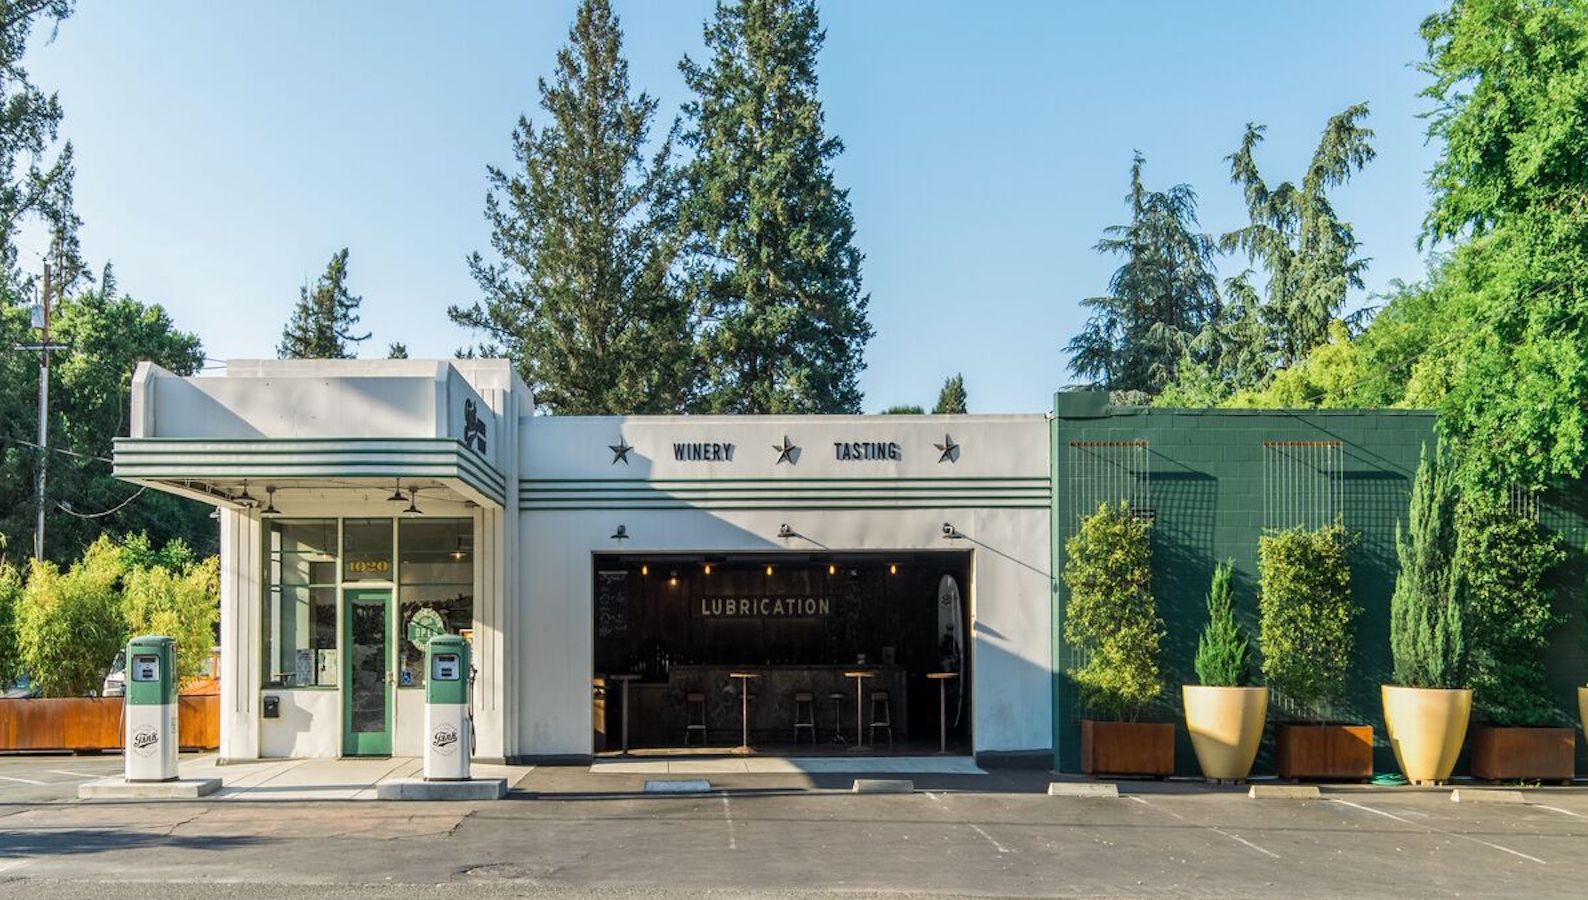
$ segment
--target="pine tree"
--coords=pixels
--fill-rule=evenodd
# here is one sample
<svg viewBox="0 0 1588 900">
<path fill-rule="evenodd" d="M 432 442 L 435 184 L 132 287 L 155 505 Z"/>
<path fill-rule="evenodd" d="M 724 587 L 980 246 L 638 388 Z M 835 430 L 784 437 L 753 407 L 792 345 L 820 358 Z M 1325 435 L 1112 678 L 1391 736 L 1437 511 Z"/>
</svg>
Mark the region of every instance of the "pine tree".
<svg viewBox="0 0 1588 900">
<path fill-rule="evenodd" d="M 945 381 L 933 410 L 933 414 L 967 414 L 967 397 L 962 374 L 956 374 Z"/>
<path fill-rule="evenodd" d="M 676 230 L 676 174 L 671 167 L 672 133 L 649 160 L 645 154 L 657 101 L 645 93 L 632 94 L 619 24 L 607 0 L 582 0 L 565 46 L 559 50 L 553 82 L 539 81 L 541 122 L 521 117 L 512 138 L 517 170 L 490 169 L 486 211 L 496 262 L 474 253 L 468 264 L 485 298 L 471 307 L 449 309 L 452 320 L 486 335 L 481 354 L 510 356 L 542 405 L 561 414 L 677 412 L 684 408 L 692 383 L 690 309 L 672 275 L 681 244 Z"/>
<path fill-rule="evenodd" d="M 695 98 L 684 107 L 689 124 L 685 139 L 697 154 L 689 168 L 686 224 L 699 252 L 691 268 L 691 294 L 705 321 L 697 347 L 706 378 L 698 409 L 725 413 L 848 413 L 860 410 L 863 349 L 874 332 L 867 320 L 868 297 L 861 292 L 861 252 L 854 246 L 854 224 L 847 191 L 837 187 L 830 164 L 842 150 L 842 141 L 824 132 L 815 61 L 824 39 L 814 0 L 722 0 L 704 31 L 710 59 L 704 65 L 685 58 L 680 67 Z"/>
<path fill-rule="evenodd" d="M 1360 256 L 1352 225 L 1340 219 L 1329 198 L 1330 191 L 1340 186 L 1373 159 L 1372 131 L 1362 124 L 1369 112 L 1366 103 L 1354 105 L 1329 119 L 1299 186 L 1288 181 L 1270 189 L 1257 165 L 1254 152 L 1263 139 L 1265 126 L 1248 123 L 1239 148 L 1228 157 L 1232 181 L 1243 190 L 1250 224 L 1222 236 L 1220 247 L 1225 253 L 1242 252 L 1265 271 L 1268 279 L 1259 304 L 1247 304 L 1260 311 L 1272 364 L 1284 368 L 1295 364 L 1314 348 L 1327 342 L 1330 324 L 1338 320 L 1350 288 L 1361 288 L 1369 260 Z M 1256 299 L 1260 294 L 1250 283 L 1250 273 L 1242 273 L 1229 281 L 1226 292 Z M 1247 329 L 1242 340 L 1248 353 L 1253 339 L 1263 333 Z"/>
<path fill-rule="evenodd" d="M 1399 568 L 1390 605 L 1390 642 L 1396 683 L 1410 688 L 1453 688 L 1462 686 L 1465 655 L 1462 608 L 1451 571 L 1456 550 L 1455 493 L 1450 465 L 1442 450 L 1430 458 L 1425 447 L 1413 482 L 1408 525 L 1404 532 L 1397 521 L 1396 545 Z"/>
<path fill-rule="evenodd" d="M 1142 180 L 1144 157 L 1138 153 L 1133 160 L 1127 204 L 1131 211 L 1128 224 L 1110 226 L 1095 247 L 1096 251 L 1125 258 L 1110 280 L 1108 294 L 1081 301 L 1093 313 L 1083 329 L 1067 346 L 1072 373 L 1095 380 L 1108 390 L 1156 393 L 1173 380 L 1186 357 L 1201 355 L 1195 339 L 1220 318 L 1220 307 L 1212 260 L 1213 239 L 1197 231 L 1197 194 L 1184 183 L 1162 192 L 1148 191 Z"/>
<path fill-rule="evenodd" d="M 409 352 L 405 342 L 398 341 L 389 343 L 387 357 L 389 359 L 405 359 L 409 358 Z"/>
<path fill-rule="evenodd" d="M 285 359 L 344 359 L 354 357 L 352 345 L 367 340 L 371 334 L 355 335 L 352 330 L 358 323 L 362 298 L 351 294 L 347 287 L 349 250 L 344 248 L 333 255 L 325 271 L 312 288 L 306 285 L 300 289 L 300 296 L 278 346 L 278 357 Z"/>
</svg>

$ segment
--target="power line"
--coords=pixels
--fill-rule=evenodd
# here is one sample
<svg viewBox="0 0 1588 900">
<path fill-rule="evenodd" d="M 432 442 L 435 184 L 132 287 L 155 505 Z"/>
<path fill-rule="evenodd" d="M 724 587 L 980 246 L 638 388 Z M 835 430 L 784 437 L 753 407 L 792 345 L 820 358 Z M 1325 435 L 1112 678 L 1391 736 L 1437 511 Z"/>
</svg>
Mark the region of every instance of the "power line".
<svg viewBox="0 0 1588 900">
<path fill-rule="evenodd" d="M 32 442 L 17 438 L 8 438 L 0 437 L 0 444 L 8 442 L 28 447 L 32 449 L 62 454 L 76 458 L 109 464 L 113 464 L 113 460 L 108 458 L 89 454 L 85 454 L 57 447 L 48 447 Z"/>
<path fill-rule="evenodd" d="M 76 511 L 67 503 L 63 501 L 57 501 L 56 506 L 59 510 L 80 519 L 91 520 L 105 517 L 120 511 L 137 499 L 147 490 L 147 486 L 141 486 L 138 490 L 118 505 L 102 512 L 85 514 Z"/>
</svg>

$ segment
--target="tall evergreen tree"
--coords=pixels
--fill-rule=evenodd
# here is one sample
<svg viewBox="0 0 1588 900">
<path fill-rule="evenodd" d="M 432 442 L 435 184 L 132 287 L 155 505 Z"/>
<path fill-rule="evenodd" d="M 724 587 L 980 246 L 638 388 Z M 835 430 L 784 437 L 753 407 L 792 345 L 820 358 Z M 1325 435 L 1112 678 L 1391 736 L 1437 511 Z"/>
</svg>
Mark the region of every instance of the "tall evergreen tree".
<svg viewBox="0 0 1588 900">
<path fill-rule="evenodd" d="M 964 383 L 963 375 L 957 373 L 945 381 L 933 410 L 933 414 L 967 414 L 967 396 Z"/>
<path fill-rule="evenodd" d="M 1251 284 L 1249 271 L 1230 280 L 1227 292 L 1249 299 L 1246 307 L 1259 310 L 1267 331 L 1268 351 L 1279 368 L 1289 367 L 1328 340 L 1329 326 L 1338 320 L 1350 288 L 1361 288 L 1369 260 L 1360 256 L 1352 225 L 1340 219 L 1328 195 L 1376 156 L 1370 143 L 1373 132 L 1362 124 L 1369 112 L 1366 103 L 1354 105 L 1330 118 L 1299 186 L 1288 181 L 1270 189 L 1257 165 L 1254 152 L 1263 139 L 1265 126 L 1248 123 L 1239 148 L 1228 157 L 1232 181 L 1244 191 L 1250 224 L 1223 236 L 1219 245 L 1225 253 L 1240 252 L 1265 271 L 1268 283 L 1261 293 Z"/>
<path fill-rule="evenodd" d="M 352 332 L 358 323 L 362 298 L 350 293 L 347 284 L 349 250 L 344 248 L 333 255 L 325 271 L 312 288 L 306 285 L 300 289 L 300 297 L 291 318 L 285 327 L 278 349 L 279 357 L 285 359 L 345 359 L 354 357 L 353 345 L 369 339 L 370 334 L 356 335 Z"/>
<path fill-rule="evenodd" d="M 561 414 L 678 412 L 684 407 L 692 381 L 690 309 L 673 276 L 681 241 L 676 228 L 676 173 L 671 169 L 672 134 L 649 159 L 646 148 L 658 101 L 644 93 L 632 94 L 619 24 L 607 0 L 582 0 L 566 45 L 558 52 L 554 80 L 538 82 L 543 119 L 538 127 L 522 116 L 512 138 L 517 170 L 490 169 L 486 210 L 496 262 L 474 253 L 468 264 L 485 298 L 471 307 L 448 310 L 454 321 L 485 334 L 484 353 L 509 355 L 542 404 Z"/>
<path fill-rule="evenodd" d="M 704 31 L 710 59 L 702 64 L 686 58 L 680 68 L 695 97 L 685 108 L 689 123 L 686 139 L 697 155 L 687 171 L 690 196 L 685 221 L 699 253 L 691 268 L 691 293 L 704 320 L 698 348 L 706 379 L 698 409 L 732 413 L 858 413 L 864 347 L 874 332 L 867 320 L 868 297 L 861 292 L 861 253 L 854 243 L 854 224 L 847 192 L 836 185 L 830 162 L 843 150 L 840 140 L 824 132 L 815 61 L 824 39 L 814 0 L 722 0 Z"/>
<path fill-rule="evenodd" d="M 1390 605 L 1390 642 L 1395 680 L 1400 686 L 1426 688 L 1451 688 L 1462 687 L 1466 657 L 1462 605 L 1451 574 L 1457 540 L 1455 518 L 1457 501 L 1449 463 L 1443 450 L 1430 456 L 1425 448 L 1414 478 L 1409 511 L 1409 524 L 1404 530 L 1397 520 L 1396 547 L 1399 566 Z"/>
<path fill-rule="evenodd" d="M 1081 301 L 1092 313 L 1083 330 L 1067 345 L 1072 373 L 1092 379 L 1109 390 L 1156 393 L 1173 380 L 1183 359 L 1198 352 L 1197 338 L 1220 317 L 1220 305 L 1212 262 L 1213 239 L 1197 231 L 1197 200 L 1194 190 L 1184 183 L 1160 192 L 1147 190 L 1141 177 L 1145 159 L 1138 152 L 1133 159 L 1127 203 L 1130 210 L 1129 223 L 1109 227 L 1094 249 L 1125 258 L 1110 280 L 1108 294 Z"/>
</svg>

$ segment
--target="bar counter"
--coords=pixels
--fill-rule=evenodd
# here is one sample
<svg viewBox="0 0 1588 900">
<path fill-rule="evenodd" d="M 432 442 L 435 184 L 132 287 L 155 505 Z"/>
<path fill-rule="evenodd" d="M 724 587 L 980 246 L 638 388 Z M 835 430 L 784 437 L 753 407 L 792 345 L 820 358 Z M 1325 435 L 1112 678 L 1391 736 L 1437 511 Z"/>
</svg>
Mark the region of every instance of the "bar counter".
<svg viewBox="0 0 1588 900">
<path fill-rule="evenodd" d="M 831 744 L 835 733 L 833 693 L 843 696 L 836 715 L 847 743 L 854 744 L 856 681 L 844 673 L 856 671 L 875 672 L 875 677 L 864 679 L 862 720 L 869 726 L 871 720 L 870 697 L 879 690 L 889 693 L 894 741 L 903 744 L 907 734 L 907 672 L 902 665 L 831 664 L 827 665 L 672 665 L 666 681 L 629 681 L 630 747 L 683 747 L 690 715 L 687 694 L 704 693 L 709 747 L 738 746 L 741 726 L 740 682 L 732 673 L 751 674 L 750 729 L 752 743 L 793 744 L 796 693 L 812 693 L 818 743 Z M 617 748 L 620 724 L 621 687 L 611 683 L 606 698 L 608 749 Z M 886 731 L 879 729 L 877 738 L 886 749 Z M 808 731 L 801 729 L 801 740 L 808 740 Z"/>
</svg>

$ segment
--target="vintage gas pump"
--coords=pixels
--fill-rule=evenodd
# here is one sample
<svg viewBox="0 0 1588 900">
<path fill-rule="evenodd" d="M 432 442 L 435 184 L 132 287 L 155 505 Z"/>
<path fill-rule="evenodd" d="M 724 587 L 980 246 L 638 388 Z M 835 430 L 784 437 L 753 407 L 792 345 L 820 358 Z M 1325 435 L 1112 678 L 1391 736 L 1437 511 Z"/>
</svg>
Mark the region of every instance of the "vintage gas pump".
<svg viewBox="0 0 1588 900">
<path fill-rule="evenodd" d="M 423 773 L 425 781 L 465 781 L 470 779 L 470 758 L 472 754 L 472 724 L 469 707 L 470 667 L 470 649 L 467 641 L 459 635 L 437 635 L 428 641 L 426 647 L 425 751 Z"/>
<path fill-rule="evenodd" d="M 175 643 L 171 638 L 163 636 L 139 636 L 129 641 L 126 652 L 124 763 L 126 782 L 164 782 L 178 780 L 177 762 L 179 738 Z"/>
</svg>

